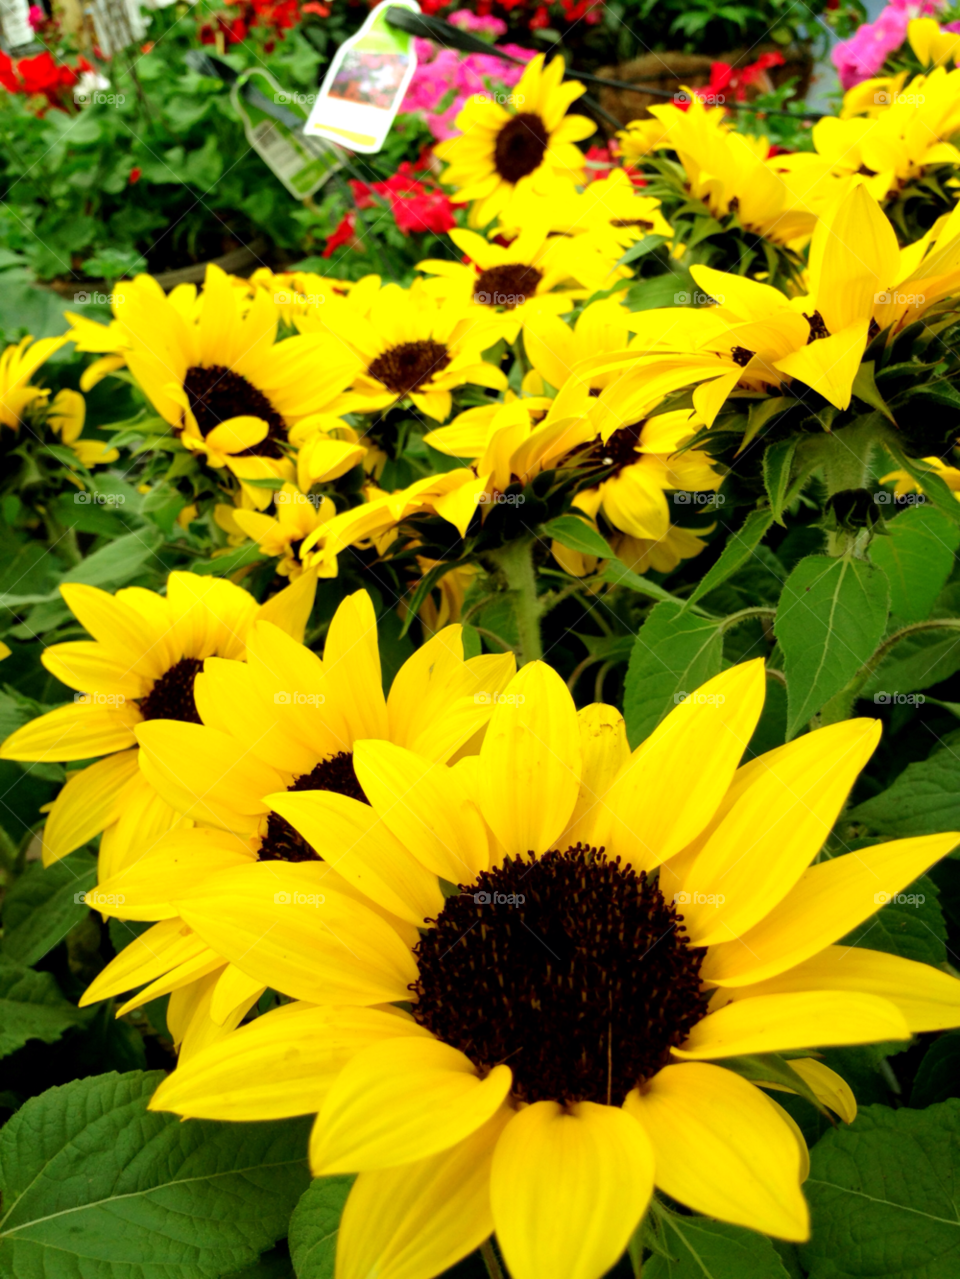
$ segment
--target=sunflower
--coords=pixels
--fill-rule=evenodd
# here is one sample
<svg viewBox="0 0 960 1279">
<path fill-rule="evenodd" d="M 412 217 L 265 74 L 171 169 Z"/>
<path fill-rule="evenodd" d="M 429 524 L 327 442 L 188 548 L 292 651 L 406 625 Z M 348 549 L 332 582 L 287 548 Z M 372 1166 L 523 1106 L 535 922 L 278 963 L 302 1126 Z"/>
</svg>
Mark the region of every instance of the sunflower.
<svg viewBox="0 0 960 1279">
<path fill-rule="evenodd" d="M 897 1040 L 960 1023 L 960 980 L 921 963 L 836 942 L 957 844 L 957 832 L 899 840 L 812 865 L 881 732 L 877 720 L 854 720 L 825 727 L 737 767 L 763 709 L 763 661 L 732 667 L 677 706 L 631 755 L 618 711 L 597 703 L 578 712 L 560 676 L 541 662 L 526 665 L 497 701 L 478 756 L 445 770 L 391 743 L 355 743 L 354 769 L 366 803 L 318 793 L 277 793 L 271 807 L 310 845 L 350 853 L 356 823 L 383 820 L 383 857 L 397 840 L 438 878 L 461 886 L 421 923 L 412 946 L 366 907 L 331 890 L 317 907 L 295 902 L 323 885 L 321 866 L 246 865 L 180 898 L 181 917 L 251 977 L 303 1001 L 272 1012 L 183 1063 L 159 1088 L 150 1106 L 187 1116 L 250 1121 L 319 1110 L 309 1149 L 314 1174 L 359 1173 L 339 1227 L 338 1274 L 432 1279 L 495 1233 L 513 1279 L 599 1279 L 623 1254 L 655 1187 L 698 1212 L 785 1239 L 805 1240 L 810 1226 L 801 1184 L 808 1155 L 795 1124 L 743 1071 L 742 1057 L 791 1052 L 796 1091 L 814 1094 L 848 1120 L 854 1113 L 852 1094 L 833 1072 L 801 1054 L 825 1046 Z"/>
<path fill-rule="evenodd" d="M 145 275 L 126 285 L 116 312 L 127 341 L 126 360 L 130 370 L 161 418 L 173 428 L 186 448 L 204 456 L 213 468 L 229 467 L 238 480 L 293 479 L 292 464 L 286 454 L 287 429 L 303 418 L 325 410 L 355 375 L 360 362 L 344 345 L 322 335 L 298 336 L 275 342 L 279 314 L 270 294 L 257 288 L 252 299 L 245 298 L 221 269 L 209 264 L 202 295 L 191 305 L 187 293 L 176 303 L 166 297 L 156 281 Z M 269 490 L 247 484 L 248 495 L 262 509 L 269 503 Z"/>
<path fill-rule="evenodd" d="M 137 843 L 148 842 L 180 820 L 177 813 L 160 797 L 138 764 L 136 725 L 158 719 L 199 723 L 193 680 L 211 655 L 240 664 L 251 625 L 259 618 L 269 619 L 292 635 L 301 637 L 313 602 L 315 580 L 311 574 L 262 605 L 238 585 L 212 577 L 177 571 L 169 576 L 166 596 L 138 587 L 121 589 L 114 595 L 89 585 L 65 584 L 59 589 L 67 606 L 93 639 L 50 645 L 40 659 L 49 672 L 76 692 L 74 702 L 41 716 L 14 732 L 0 747 L 0 758 L 23 761 L 80 761 L 103 757 L 71 775 L 49 810 L 43 837 L 43 862 L 50 865 L 101 833 L 100 872 L 106 877 L 126 863 Z"/>
<path fill-rule="evenodd" d="M 558 178 L 582 179 L 585 157 L 575 144 L 595 133 L 596 125 L 586 117 L 566 114 L 570 105 L 586 91 L 578 81 L 563 81 L 565 66 L 562 58 L 556 57 L 545 67 L 543 54 L 533 58 L 511 94 L 518 109 L 512 113 L 482 93 L 468 99 L 454 122 L 461 133 L 434 148 L 438 156 L 449 163 L 440 180 L 459 189 L 453 199 L 458 203 L 474 202 L 469 215 L 470 226 L 483 227 L 506 209 L 519 186 L 531 187 L 539 194 L 547 194 Z"/>
<path fill-rule="evenodd" d="M 233 522 L 267 554 L 281 559 L 276 568 L 277 574 L 296 580 L 304 570 L 299 558 L 300 547 L 305 538 L 317 528 L 326 524 L 335 515 L 335 505 L 329 497 L 307 497 L 292 484 L 284 484 L 283 488 L 275 493 L 276 518 L 257 511 L 238 509 L 232 511 Z M 323 567 L 323 576 L 336 576 L 336 560 Z"/>
<path fill-rule="evenodd" d="M 418 269 L 434 277 L 423 285 L 424 291 L 441 298 L 456 297 L 464 307 L 472 303 L 501 312 L 501 333 L 509 343 L 514 341 L 527 315 L 543 310 L 556 314 L 567 313 L 587 292 L 583 289 L 569 286 L 583 283 L 578 274 L 573 256 L 562 238 L 550 235 L 549 226 L 532 218 L 509 244 L 492 243 L 476 232 L 460 228 L 451 229 L 448 237 L 465 256 L 464 262 L 429 259 L 418 263 Z"/>
<path fill-rule="evenodd" d="M 512 654 L 463 659 L 462 628 L 449 626 L 421 647 L 398 671 L 387 698 L 382 689 L 376 618 L 370 596 L 364 590 L 343 600 L 330 623 L 322 659 L 272 625 L 253 625 L 247 639 L 247 662 L 208 661 L 196 685 L 196 718 L 137 725 L 143 773 L 175 813 L 200 828 L 175 830 L 161 840 L 141 845 L 139 858 L 103 875 L 88 900 L 118 918 L 159 921 L 99 975 L 82 1000 L 85 1004 L 151 983 L 120 1009 L 124 1012 L 170 990 L 192 1006 L 201 996 L 197 981 L 224 982 L 190 1026 L 192 1039 L 210 1032 L 263 989 L 179 919 L 175 901 L 191 884 L 202 881 L 215 885 L 224 872 L 240 866 L 309 862 L 320 872 L 326 887 L 360 899 L 406 935 L 413 935 L 418 911 L 440 909 L 438 889 L 430 875 L 395 839 L 385 860 L 377 842 L 384 833 L 366 802 L 353 767 L 352 745 L 361 736 L 412 749 L 440 764 L 466 749 L 487 724 L 498 689 L 505 688 L 516 668 Z M 284 819 L 271 813 L 264 797 L 278 790 L 326 792 L 334 804 L 362 804 L 348 857 L 313 850 Z"/>
<path fill-rule="evenodd" d="M 328 407 L 334 412 L 379 412 L 407 398 L 425 415 L 443 422 L 452 408 L 451 389 L 467 383 L 503 390 L 507 381 L 499 367 L 485 362 L 481 354 L 500 337 L 498 317 L 452 299 L 441 302 L 425 293 L 417 284 L 407 290 L 392 282 L 380 288 L 370 300 L 368 315 L 349 299 L 328 302 L 319 314 L 311 313 L 297 318 L 296 324 L 303 335 L 331 334 L 345 350 L 354 353 L 360 370 L 347 393 Z"/>
</svg>

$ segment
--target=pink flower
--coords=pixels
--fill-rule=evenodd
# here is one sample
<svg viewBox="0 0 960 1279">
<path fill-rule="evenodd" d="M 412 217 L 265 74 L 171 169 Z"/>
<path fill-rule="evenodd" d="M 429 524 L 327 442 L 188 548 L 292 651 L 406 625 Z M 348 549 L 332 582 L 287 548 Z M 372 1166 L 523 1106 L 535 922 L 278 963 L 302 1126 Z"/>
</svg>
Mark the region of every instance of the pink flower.
<svg viewBox="0 0 960 1279">
<path fill-rule="evenodd" d="M 480 16 L 467 9 L 462 9 L 450 14 L 447 20 L 462 30 L 493 38 L 505 34 L 507 30 L 507 24 L 492 15 Z"/>
<path fill-rule="evenodd" d="M 847 90 L 862 82 L 879 74 L 887 58 L 906 41 L 908 23 L 914 18 L 934 14 L 942 5 L 942 0 L 890 0 L 875 22 L 861 25 L 849 40 L 838 43 L 832 51 L 832 59 L 838 72 L 842 88 Z"/>
<path fill-rule="evenodd" d="M 523 66 L 511 63 L 497 56 L 497 46 L 491 46 L 491 53 L 463 55 L 452 49 L 437 49 L 433 42 L 417 39 L 416 46 L 418 65 L 402 105 L 403 111 L 417 111 L 423 113 L 435 138 L 441 140 L 456 135 L 455 120 L 466 99 L 473 94 L 488 92 L 501 86 L 507 90 L 517 83 L 523 72 Z M 512 44 L 502 46 L 502 51 L 526 63 L 535 56 L 534 51 Z M 452 92 L 453 98 L 441 112 L 440 105 Z M 495 23 L 499 20 L 475 18 L 479 21 Z"/>
</svg>

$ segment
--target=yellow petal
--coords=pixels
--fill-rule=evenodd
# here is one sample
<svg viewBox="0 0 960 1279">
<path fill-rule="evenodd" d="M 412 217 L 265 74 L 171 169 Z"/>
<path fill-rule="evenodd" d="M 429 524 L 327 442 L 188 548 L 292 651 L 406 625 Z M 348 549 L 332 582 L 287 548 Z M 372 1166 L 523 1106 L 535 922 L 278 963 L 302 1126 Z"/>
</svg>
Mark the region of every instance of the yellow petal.
<svg viewBox="0 0 960 1279">
<path fill-rule="evenodd" d="M 356 744 L 354 758 L 356 773 L 365 794 L 383 822 L 404 846 L 435 875 L 456 884 L 469 883 L 489 864 L 489 847 L 485 826 L 463 776 L 445 765 L 432 763 L 392 743 L 363 741 Z"/>
<path fill-rule="evenodd" d="M 846 1123 L 852 1123 L 857 1113 L 857 1103 L 851 1088 L 841 1076 L 815 1058 L 797 1058 L 790 1061 L 790 1065 L 805 1081 L 811 1088 L 821 1103 L 829 1107 Z"/>
<path fill-rule="evenodd" d="M 376 618 L 370 597 L 366 591 L 358 591 L 341 602 L 330 624 L 324 650 L 324 669 L 328 679 L 328 696 L 341 711 L 351 731 L 351 739 L 362 738 L 385 738 L 388 734 L 386 704 L 382 689 Z"/>
<path fill-rule="evenodd" d="M 83 845 L 115 820 L 119 814 L 118 803 L 122 787 L 138 770 L 137 753 L 132 750 L 119 752 L 89 766 L 70 777 L 51 806 L 43 833 L 43 862 L 48 866 Z"/>
<path fill-rule="evenodd" d="M 582 754 L 582 768 L 579 793 L 569 826 L 559 841 L 560 847 L 570 847 L 578 843 L 595 844 L 593 836 L 597 819 L 602 813 L 601 800 L 629 757 L 624 718 L 615 708 L 601 703 L 593 703 L 578 712 Z"/>
<path fill-rule="evenodd" d="M 184 1116 L 230 1121 L 266 1120 L 316 1112 L 344 1065 L 363 1048 L 395 1036 L 415 1036 L 419 1029 L 410 1017 L 370 1008 L 321 1008 L 298 1002 L 276 1008 L 192 1057 L 164 1081 L 151 1100 L 150 1109 L 173 1111 Z"/>
<path fill-rule="evenodd" d="M 409 984 L 416 980 L 417 969 L 411 953 L 388 923 L 370 908 L 324 887 L 325 868 L 322 863 L 287 864 L 271 860 L 229 870 L 181 897 L 177 904 L 182 917 L 220 954 L 250 976 L 293 997 L 326 1004 L 350 1001 L 365 1005 L 409 999 Z"/>
<path fill-rule="evenodd" d="M 206 943 L 189 929 L 180 918 L 161 921 L 130 942 L 91 983 L 79 1001 L 81 1008 L 105 998 L 129 991 L 153 980 L 177 966 L 206 952 Z M 92 891 L 92 900 L 96 903 L 97 889 Z"/>
<path fill-rule="evenodd" d="M 130 669 L 126 662 L 97 642 L 72 641 L 67 643 L 53 645 L 44 650 L 41 659 L 47 670 L 69 687 L 82 692 L 93 692 L 132 700 L 142 697 L 146 691 L 144 678 Z"/>
<path fill-rule="evenodd" d="M 621 855 L 637 868 L 649 871 L 690 843 L 709 823 L 722 800 L 760 716 L 765 694 L 764 662 L 760 659 L 733 667 L 707 682 L 671 711 L 645 742 L 638 747 L 605 796 L 603 817 L 598 819 L 597 831 L 611 856 Z"/>
<path fill-rule="evenodd" d="M 489 1184 L 492 1156 L 498 1139 L 512 1112 L 504 1106 L 487 1123 L 450 1149 L 401 1167 L 360 1173 L 350 1193 L 340 1223 L 337 1247 L 337 1275 L 344 1279 L 349 1276 L 376 1275 L 378 1279 L 434 1279 L 479 1246 L 493 1231 Z"/>
<path fill-rule="evenodd" d="M 511 1277 L 520 1279 L 598 1279 L 620 1258 L 650 1199 L 654 1177 L 654 1154 L 643 1127 L 622 1109 L 584 1101 L 565 1109 L 553 1101 L 539 1101 L 520 1111 L 506 1127 L 494 1154 L 490 1194 L 496 1231 Z"/>
<path fill-rule="evenodd" d="M 92 700 L 75 702 L 44 714 L 24 725 L 7 738 L 0 749 L 0 759 L 35 761 L 67 761 L 81 760 L 125 750 L 136 743 L 133 727 L 139 718 L 139 711 L 132 705 L 104 705 Z"/>
<path fill-rule="evenodd" d="M 853 784 L 880 739 L 881 726 L 878 720 L 859 719 L 833 724 L 758 757 L 739 770 L 683 882 L 682 915 L 693 945 L 701 946 L 734 939 L 762 918 L 789 892 L 822 847 Z"/>
<path fill-rule="evenodd" d="M 749 1081 L 719 1066 L 694 1062 L 664 1067 L 645 1086 L 630 1093 L 623 1105 L 646 1129 L 655 1150 L 657 1186 L 671 1197 L 700 1213 L 782 1238 L 801 1242 L 809 1236 L 809 1218 L 800 1183 L 801 1159 L 793 1134 L 769 1099 Z"/>
<path fill-rule="evenodd" d="M 498 1064 L 482 1081 L 466 1055 L 436 1039 L 420 1037 L 395 1039 L 361 1051 L 344 1069 L 327 1096 L 311 1138 L 310 1157 L 314 1175 L 387 1168 L 414 1162 L 456 1145 L 487 1122 L 499 1110 L 510 1089 L 513 1076 L 508 1066 Z"/>
<path fill-rule="evenodd" d="M 420 927 L 426 918 L 433 918 L 442 910 L 443 900 L 437 877 L 423 866 L 393 834 L 370 805 L 334 792 L 286 792 L 268 797 L 271 807 L 296 829 L 329 865 L 375 903 L 408 922 Z"/>
<path fill-rule="evenodd" d="M 944 1030 L 960 1026 L 960 979 L 929 965 L 898 956 L 855 946 L 830 946 L 804 962 L 767 981 L 745 987 L 730 988 L 728 993 L 738 999 L 770 994 L 815 990 L 858 991 L 879 996 L 897 1005 L 911 1031 L 917 1033 Z"/>
<path fill-rule="evenodd" d="M 960 842 L 959 833 L 950 832 L 878 844 L 819 864 L 808 869 L 784 900 L 740 939 L 710 947 L 701 969 L 701 978 L 723 986 L 738 986 L 760 982 L 804 961 L 851 931 Z"/>
<path fill-rule="evenodd" d="M 480 753 L 480 804 L 484 817 L 508 853 L 517 856 L 548 851 L 569 823 L 579 792 L 581 765 L 580 733 L 574 703 L 559 674 L 539 660 L 528 664 L 514 677 L 492 713 Z"/>
<path fill-rule="evenodd" d="M 835 1046 L 910 1038 L 910 1030 L 902 1014 L 891 1001 L 871 994 L 808 990 L 803 992 L 769 995 L 735 1001 L 704 1017 L 692 1030 L 682 1048 L 673 1050 L 677 1057 L 692 1060 L 705 1060 L 739 1055 L 785 1051 L 790 1049 Z"/>
<path fill-rule="evenodd" d="M 168 667 L 168 654 L 164 644 L 156 645 L 156 628 L 122 596 L 114 596 L 96 587 L 80 584 L 67 584 L 60 587 L 64 601 L 86 630 L 103 646 L 105 651 L 126 664 L 127 668 L 148 679 L 158 679 Z"/>
<path fill-rule="evenodd" d="M 259 607 L 254 615 L 254 621 L 267 621 L 277 626 L 298 642 L 302 642 L 307 624 L 313 607 L 317 585 L 316 574 L 305 571 L 298 579 L 272 597 Z"/>
<path fill-rule="evenodd" d="M 773 367 L 805 383 L 839 409 L 849 408 L 853 385 L 866 345 L 870 317 L 858 321 L 828 337 L 817 340 L 774 362 Z"/>
</svg>

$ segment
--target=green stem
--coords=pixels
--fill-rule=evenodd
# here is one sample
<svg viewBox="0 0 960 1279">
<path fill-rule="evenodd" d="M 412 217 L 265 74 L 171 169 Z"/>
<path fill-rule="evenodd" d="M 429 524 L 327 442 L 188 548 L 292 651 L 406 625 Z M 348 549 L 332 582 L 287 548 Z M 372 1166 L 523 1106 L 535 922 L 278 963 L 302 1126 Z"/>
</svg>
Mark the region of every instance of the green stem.
<svg viewBox="0 0 960 1279">
<path fill-rule="evenodd" d="M 743 621 L 755 618 L 768 618 L 772 620 L 776 618 L 776 608 L 759 606 L 747 608 L 723 618 L 720 629 L 724 632 Z"/>
<path fill-rule="evenodd" d="M 491 555 L 502 571 L 513 598 L 515 616 L 517 623 L 520 653 L 520 665 L 542 658 L 543 652 L 540 628 L 541 606 L 538 598 L 533 559 L 534 538 L 528 537 L 506 543 Z"/>
<path fill-rule="evenodd" d="M 479 1250 L 484 1262 L 490 1279 L 505 1279 L 504 1271 L 493 1247 L 491 1239 L 488 1239 L 481 1245 Z"/>
</svg>

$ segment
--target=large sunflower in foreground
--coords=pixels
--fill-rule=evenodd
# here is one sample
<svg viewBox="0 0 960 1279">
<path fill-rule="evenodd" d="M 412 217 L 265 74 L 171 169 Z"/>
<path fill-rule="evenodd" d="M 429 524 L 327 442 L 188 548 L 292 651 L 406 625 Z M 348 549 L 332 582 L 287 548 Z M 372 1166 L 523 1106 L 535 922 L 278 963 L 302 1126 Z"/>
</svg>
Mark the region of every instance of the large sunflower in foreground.
<svg viewBox="0 0 960 1279">
<path fill-rule="evenodd" d="M 322 794 L 277 793 L 272 810 L 332 859 L 350 849 L 348 810 L 369 825 L 373 816 L 398 841 L 441 880 L 459 884 L 410 945 L 367 908 L 323 887 L 322 866 L 245 866 L 180 897 L 182 918 L 251 976 L 303 1001 L 271 1012 L 190 1059 L 160 1086 L 150 1105 L 184 1115 L 251 1120 L 320 1110 L 310 1144 L 314 1174 L 359 1173 L 340 1224 L 337 1275 L 431 1279 L 495 1233 L 513 1279 L 599 1279 L 622 1254 L 656 1187 L 697 1211 L 789 1240 L 808 1237 L 808 1212 L 801 1188 L 807 1156 L 799 1131 L 770 1097 L 744 1076 L 741 1057 L 895 1039 L 960 1023 L 960 981 L 934 968 L 884 953 L 834 944 L 957 843 L 956 832 L 901 840 L 812 864 L 881 732 L 879 722 L 860 719 L 828 726 L 737 767 L 763 708 L 764 667 L 755 662 L 732 667 L 679 705 L 631 755 L 618 711 L 598 703 L 578 713 L 560 676 L 540 662 L 526 666 L 498 699 L 478 756 L 445 770 L 388 742 L 357 742 L 352 757 L 366 803 Z M 791 1060 L 797 1083 L 850 1119 L 853 1097 L 836 1075 L 815 1060 Z"/>
<path fill-rule="evenodd" d="M 103 757 L 70 776 L 49 811 L 43 838 L 43 860 L 49 865 L 101 833 L 100 873 L 105 878 L 127 863 L 135 847 L 148 845 L 179 820 L 179 814 L 161 798 L 139 767 L 136 730 L 143 721 L 170 720 L 199 724 L 193 680 L 212 655 L 238 666 L 252 625 L 258 619 L 268 619 L 298 639 L 302 636 L 313 602 L 316 580 L 309 574 L 262 605 L 240 587 L 221 579 L 176 571 L 169 576 L 166 596 L 138 587 L 121 589 L 113 595 L 89 585 L 67 584 L 60 587 L 65 603 L 93 639 L 51 645 L 40 658 L 49 672 L 77 693 L 74 702 L 34 719 L 7 738 L 0 747 L 0 759 L 67 763 Z"/>
<path fill-rule="evenodd" d="M 158 842 L 142 841 L 137 859 L 113 872 L 106 869 L 88 901 L 115 917 L 158 922 L 107 966 L 83 997 L 86 1004 L 150 983 L 121 1012 L 172 990 L 175 1011 L 183 1016 L 185 1051 L 191 1051 L 230 1017 L 244 1014 L 265 985 L 228 961 L 227 955 L 188 928 L 174 903 L 201 881 L 215 888 L 236 867 L 308 862 L 329 890 L 379 912 L 376 935 L 403 936 L 413 945 L 419 918 L 442 907 L 437 881 L 388 831 L 366 799 L 354 770 L 352 750 L 356 739 L 378 739 L 396 749 L 412 748 L 441 767 L 483 731 L 498 695 L 515 673 L 513 654 L 463 658 L 462 628 L 449 626 L 424 645 L 399 669 L 387 698 L 383 693 L 375 611 L 368 593 L 361 591 L 341 602 L 330 625 L 322 659 L 272 625 L 255 625 L 248 638 L 246 663 L 208 660 L 196 683 L 197 720 L 138 725 L 142 771 L 170 807 L 198 829 L 178 828 Z M 282 817 L 270 812 L 266 797 L 277 791 L 323 793 L 348 824 L 333 820 L 330 843 L 308 844 Z"/>
<path fill-rule="evenodd" d="M 501 391 L 506 388 L 506 378 L 498 366 L 485 362 L 481 354 L 498 340 L 502 328 L 497 313 L 454 298 L 439 301 L 427 294 L 419 282 L 408 290 L 392 282 L 382 287 L 372 297 L 367 315 L 351 300 L 331 299 L 320 309 L 295 318 L 301 334 L 328 334 L 338 340 L 337 344 L 356 354 L 359 370 L 348 393 L 330 405 L 333 412 L 379 412 L 408 397 L 423 414 L 443 422 L 452 408 L 451 390 L 468 382 Z"/>
<path fill-rule="evenodd" d="M 293 465 L 286 448 L 288 428 L 311 415 L 321 413 L 355 375 L 360 363 L 351 349 L 323 334 L 289 337 L 277 343 L 278 309 L 265 289 L 256 289 L 252 301 L 244 297 L 222 270 L 209 264 L 202 295 L 190 309 L 171 301 L 152 277 L 142 276 L 124 286 L 123 301 L 116 306 L 118 322 L 129 343 L 125 353 L 127 366 L 160 416 L 172 427 L 185 447 L 203 456 L 215 468 L 228 467 L 239 481 L 265 479 L 294 480 Z M 246 492 L 262 510 L 269 502 L 269 490 L 248 484 Z"/>
<path fill-rule="evenodd" d="M 542 54 L 533 58 L 511 95 L 518 108 L 512 113 L 483 93 L 468 98 L 455 122 L 461 134 L 435 146 L 436 155 L 449 162 L 441 181 L 460 189 L 453 198 L 456 203 L 474 202 L 468 218 L 472 227 L 483 227 L 506 209 L 521 183 L 543 195 L 558 178 L 578 180 L 583 174 L 584 158 L 576 143 L 593 135 L 597 126 L 584 116 L 565 114 L 572 103 L 586 91 L 579 81 L 563 81 L 565 67 L 562 57 L 555 57 L 547 67 Z"/>
</svg>

